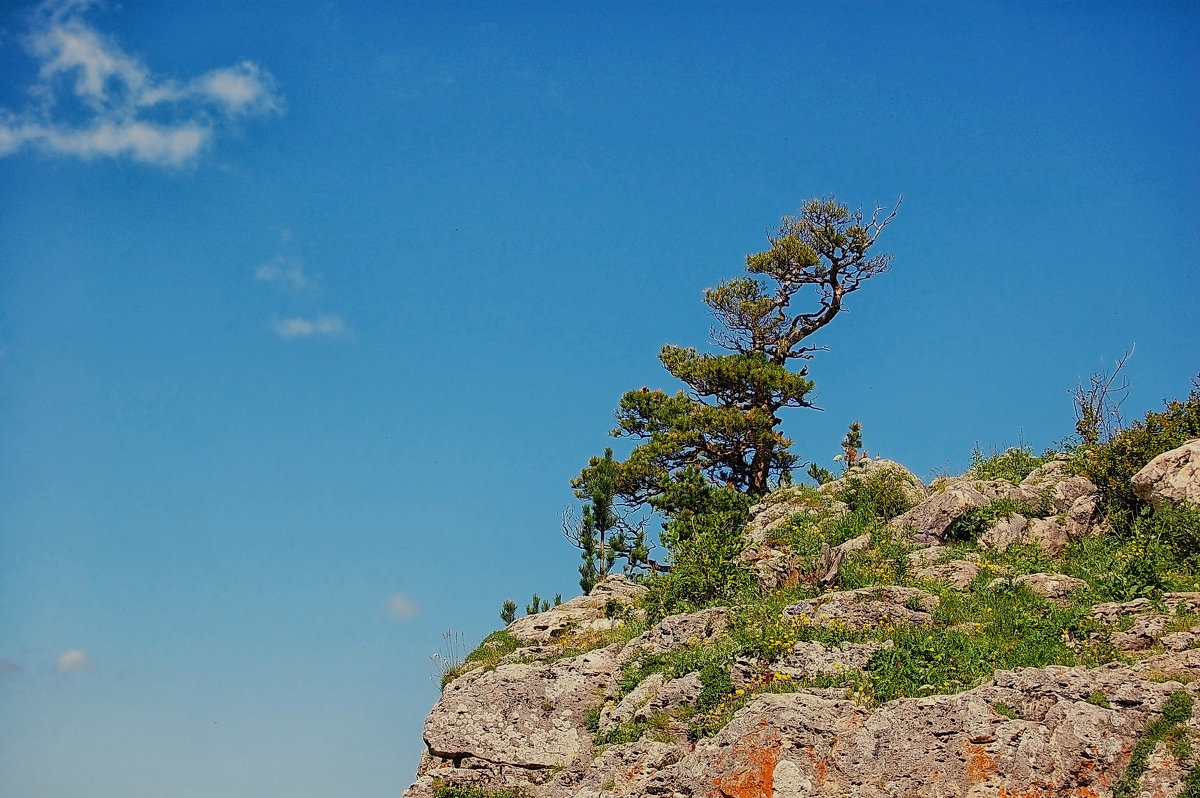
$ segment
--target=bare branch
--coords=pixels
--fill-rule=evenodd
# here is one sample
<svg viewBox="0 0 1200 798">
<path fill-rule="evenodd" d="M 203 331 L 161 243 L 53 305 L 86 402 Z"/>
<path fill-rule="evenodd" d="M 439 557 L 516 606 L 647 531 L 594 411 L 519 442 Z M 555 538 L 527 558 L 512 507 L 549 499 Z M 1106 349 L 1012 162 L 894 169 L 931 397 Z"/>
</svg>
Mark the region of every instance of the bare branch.
<svg viewBox="0 0 1200 798">
<path fill-rule="evenodd" d="M 1086 389 L 1081 382 L 1072 392 L 1076 419 L 1076 429 L 1085 444 L 1107 443 L 1125 427 L 1120 409 L 1126 398 L 1131 384 L 1127 377 L 1121 373 L 1137 347 L 1135 343 L 1117 360 L 1111 373 L 1092 372 Z"/>
</svg>

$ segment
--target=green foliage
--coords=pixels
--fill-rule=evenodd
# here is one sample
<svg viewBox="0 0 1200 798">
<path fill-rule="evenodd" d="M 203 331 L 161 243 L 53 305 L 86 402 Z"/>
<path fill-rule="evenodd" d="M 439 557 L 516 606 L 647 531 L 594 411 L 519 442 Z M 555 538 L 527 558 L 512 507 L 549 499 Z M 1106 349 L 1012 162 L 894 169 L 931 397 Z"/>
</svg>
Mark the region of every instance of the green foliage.
<svg viewBox="0 0 1200 798">
<path fill-rule="evenodd" d="M 1129 764 L 1121 779 L 1114 787 L 1113 794 L 1115 798 L 1131 798 L 1138 793 L 1140 779 L 1145 772 L 1148 764 L 1149 757 L 1159 743 L 1166 739 L 1190 719 L 1194 702 L 1185 690 L 1179 690 L 1172 694 L 1164 704 L 1161 714 L 1147 726 L 1131 754 Z M 1193 781 L 1190 773 L 1187 782 L 1189 790 Z"/>
<path fill-rule="evenodd" d="M 674 613 L 690 611 L 731 597 L 748 588 L 753 580 L 736 558 L 745 545 L 742 533 L 748 516 L 749 498 L 730 488 L 713 486 L 699 471 L 688 469 L 681 473 L 677 480 L 664 483 L 661 494 L 652 501 L 655 509 L 669 517 L 660 537 L 672 555 L 670 570 L 656 575 L 647 583 L 648 591 L 642 602 L 654 619 Z"/>
<path fill-rule="evenodd" d="M 1019 719 L 1019 717 L 1013 709 L 1003 702 L 997 702 L 992 704 L 993 711 L 1002 716 L 1011 719 Z"/>
<path fill-rule="evenodd" d="M 913 507 L 913 500 L 903 491 L 907 477 L 901 470 L 894 468 L 876 468 L 864 473 L 852 468 L 841 480 L 842 486 L 837 494 L 837 498 L 845 503 L 853 510 L 868 509 L 885 520 L 889 520 L 902 514 Z"/>
<path fill-rule="evenodd" d="M 1049 453 L 1040 457 L 1035 457 L 1029 447 L 1011 447 L 1001 452 L 985 456 L 976 445 L 972 452 L 971 463 L 968 473 L 975 478 L 986 480 L 1003 480 L 1017 485 L 1036 469 L 1052 459 L 1053 455 Z"/>
<path fill-rule="evenodd" d="M 860 451 L 863 447 L 861 424 L 855 420 L 850 426 L 841 444 L 843 452 L 845 466 L 848 468 L 852 467 L 856 463 L 860 456 Z"/>
<path fill-rule="evenodd" d="M 1003 497 L 994 500 L 983 506 L 966 511 L 947 528 L 946 535 L 947 540 L 961 542 L 976 542 L 997 520 L 1009 518 L 1014 514 L 1019 514 L 1028 518 L 1045 517 L 1051 512 L 1049 489 L 1036 500 L 1029 502 Z"/>
<path fill-rule="evenodd" d="M 823 485 L 834 480 L 834 475 L 827 469 L 814 462 L 810 463 L 806 473 L 812 479 L 819 485 Z"/>
<path fill-rule="evenodd" d="M 659 357 L 666 364 L 686 364 L 686 375 L 702 386 L 690 395 L 681 391 L 674 395 L 646 389 L 627 392 L 620 401 L 614 435 L 636 437 L 644 441 L 633 450 L 624 466 L 624 491 L 642 501 L 654 495 L 662 481 L 686 467 L 698 468 L 714 481 L 757 496 L 770 489 L 772 476 L 778 480 L 796 464 L 796 458 L 787 451 L 792 442 L 776 430 L 779 420 L 775 413 L 779 408 L 805 406 L 803 396 L 813 384 L 756 354 L 706 355 L 667 346 Z M 704 376 L 707 369 L 721 373 L 738 372 L 750 383 L 733 382 L 719 388 Z M 763 407 L 725 403 L 738 401 L 734 396 L 744 392 L 748 397 L 763 393 Z"/>
<path fill-rule="evenodd" d="M 894 647 L 876 652 L 870 663 L 870 679 L 874 700 L 881 703 L 899 697 L 965 690 L 988 678 L 998 669 L 1052 665 L 1097 664 L 1107 658 L 1099 652 L 1076 653 L 1066 642 L 1065 637 L 1084 639 L 1099 627 L 1083 607 L 1073 605 L 1065 607 L 1045 600 L 1022 587 L 1003 587 L 964 594 L 953 591 L 943 592 L 933 628 L 899 627 L 894 631 Z"/>
<path fill-rule="evenodd" d="M 525 609 L 527 615 L 532 615 L 549 610 L 550 606 L 549 602 L 543 599 L 542 600 L 536 592 L 532 594 L 531 602 Z"/>
<path fill-rule="evenodd" d="M 520 640 L 506 630 L 500 630 L 490 634 L 469 654 L 459 663 L 444 671 L 441 678 L 441 686 L 443 690 L 447 684 L 463 673 L 476 667 L 493 668 L 498 664 L 499 660 L 511 653 L 521 646 Z"/>
<path fill-rule="evenodd" d="M 1166 505 L 1152 510 L 1138 519 L 1134 527 L 1134 537 L 1140 535 L 1150 539 L 1160 541 L 1170 547 L 1174 555 L 1193 569 L 1200 568 L 1200 507 L 1190 504 Z"/>
<path fill-rule="evenodd" d="M 996 521 L 1007 518 L 1019 511 L 1017 502 L 1007 497 L 1001 497 L 983 506 L 966 511 L 947 528 L 945 536 L 948 541 L 977 542 L 980 538 Z"/>
<path fill-rule="evenodd" d="M 1111 709 L 1111 704 L 1106 694 L 1101 691 L 1093 691 L 1087 698 L 1088 703 L 1108 709 Z"/>
<path fill-rule="evenodd" d="M 435 780 L 432 785 L 433 793 L 436 798 L 522 798 L 526 795 L 525 791 L 505 789 L 491 790 L 471 785 L 457 785 L 451 786 L 440 780 Z"/>
<path fill-rule="evenodd" d="M 506 599 L 503 603 L 500 612 L 500 618 L 506 625 L 510 624 L 516 619 L 517 605 L 512 599 Z"/>
<path fill-rule="evenodd" d="M 1146 507 L 1134 493 L 1129 480 L 1155 456 L 1179 446 L 1190 439 L 1200 437 L 1200 376 L 1198 376 L 1187 399 L 1167 402 L 1162 412 L 1146 412 L 1144 420 L 1134 422 L 1126 429 L 1116 434 L 1107 442 L 1085 443 L 1076 453 L 1073 466 L 1100 488 L 1109 522 L 1118 532 L 1128 530 Z"/>
<path fill-rule="evenodd" d="M 708 663 L 700 672 L 699 677 L 702 687 L 700 694 L 697 700 L 697 709 L 704 710 L 713 708 L 733 690 L 733 686 L 728 667 L 725 663 Z"/>
<path fill-rule="evenodd" d="M 621 478 L 621 464 L 614 460 L 612 449 L 608 448 L 602 458 L 591 457 L 589 465 L 574 482 L 576 497 L 585 501 L 580 522 L 575 523 L 568 512 L 564 514 L 563 533 L 581 552 L 582 563 L 579 567 L 581 589 L 588 594 L 600 579 L 607 575 L 619 556 L 627 561 L 626 571 L 631 573 L 647 563 L 649 552 L 642 528 L 630 528 L 617 510 L 615 500 Z"/>
</svg>

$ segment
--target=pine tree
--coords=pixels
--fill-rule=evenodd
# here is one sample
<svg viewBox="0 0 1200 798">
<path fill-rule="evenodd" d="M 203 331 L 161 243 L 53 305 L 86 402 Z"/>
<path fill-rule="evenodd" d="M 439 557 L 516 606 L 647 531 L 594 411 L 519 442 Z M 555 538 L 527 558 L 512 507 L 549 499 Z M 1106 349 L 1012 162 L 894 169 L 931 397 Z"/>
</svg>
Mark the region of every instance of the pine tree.
<svg viewBox="0 0 1200 798">
<path fill-rule="evenodd" d="M 778 234 L 768 236 L 770 248 L 746 257 L 747 275 L 721 283 L 703 294 L 705 303 L 723 329 L 714 331 L 713 338 L 725 353 L 707 353 L 672 345 L 663 346 L 659 357 L 665 368 L 687 387 L 674 394 L 644 388 L 626 393 L 620 401 L 614 435 L 641 441 L 615 471 L 616 494 L 627 504 L 638 505 L 662 493 L 664 485 L 686 468 L 696 468 L 712 482 L 755 497 L 788 478 L 798 459 L 788 451 L 792 442 L 779 431 L 781 409 L 815 406 L 807 399 L 815 384 L 807 379 L 807 365 L 794 372 L 788 366 L 795 360 L 806 361 L 827 347 L 810 345 L 805 341 L 841 313 L 846 296 L 889 268 L 892 255 L 871 253 L 880 233 L 894 219 L 900 203 L 890 211 L 879 207 L 868 217 L 829 198 L 806 201 L 798 216 L 783 217 Z M 574 483 L 577 489 L 587 484 L 596 465 L 596 458 Z M 811 304 L 807 311 L 797 310 L 803 300 Z"/>
</svg>

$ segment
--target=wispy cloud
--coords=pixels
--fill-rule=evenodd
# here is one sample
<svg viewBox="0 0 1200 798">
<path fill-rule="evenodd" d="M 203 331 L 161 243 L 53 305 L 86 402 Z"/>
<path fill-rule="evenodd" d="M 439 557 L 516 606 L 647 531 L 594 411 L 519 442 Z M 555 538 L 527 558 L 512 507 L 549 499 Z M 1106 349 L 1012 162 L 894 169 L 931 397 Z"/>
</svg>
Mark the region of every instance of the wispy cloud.
<svg viewBox="0 0 1200 798">
<path fill-rule="evenodd" d="M 58 674 L 63 675 L 79 671 L 89 670 L 94 667 L 94 662 L 91 657 L 81 650 L 75 649 L 70 649 L 60 654 L 57 659 L 55 668 Z"/>
<path fill-rule="evenodd" d="M 24 670 L 20 664 L 6 658 L 0 658 L 0 675 L 14 674 Z"/>
<path fill-rule="evenodd" d="M 314 290 L 317 285 L 316 278 L 306 273 L 301 263 L 297 260 L 279 254 L 275 259 L 259 266 L 255 272 L 255 278 L 260 281 L 279 285 L 295 291 Z"/>
<path fill-rule="evenodd" d="M 90 159 L 99 157 L 126 158 L 154 165 L 182 166 L 206 149 L 220 130 L 244 117 L 282 112 L 283 103 L 271 74 L 249 60 L 184 80 L 159 76 L 84 19 L 94 0 L 47 0 L 31 15 L 32 25 L 25 44 L 39 65 L 38 81 L 28 89 L 37 102 L 21 111 L 0 108 L 0 157 L 28 147 L 54 154 Z"/>
<path fill-rule="evenodd" d="M 288 318 L 275 322 L 273 326 L 276 333 L 283 338 L 327 337 L 336 338 L 349 336 L 351 331 L 345 324 L 341 317 L 336 315 L 319 314 L 313 318 L 296 317 Z"/>
<path fill-rule="evenodd" d="M 385 605 L 385 609 L 388 614 L 395 618 L 402 619 L 409 619 L 418 614 L 418 608 L 415 603 L 406 597 L 398 593 L 389 596 Z"/>
</svg>

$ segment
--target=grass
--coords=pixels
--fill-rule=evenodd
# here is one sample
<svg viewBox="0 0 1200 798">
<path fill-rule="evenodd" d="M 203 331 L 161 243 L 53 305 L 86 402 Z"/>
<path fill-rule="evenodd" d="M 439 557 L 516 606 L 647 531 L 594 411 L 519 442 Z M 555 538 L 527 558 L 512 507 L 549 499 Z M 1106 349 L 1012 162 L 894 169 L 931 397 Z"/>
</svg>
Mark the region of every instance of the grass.
<svg viewBox="0 0 1200 798">
<path fill-rule="evenodd" d="M 896 699 L 966 691 L 992 678 L 997 670 L 1055 665 L 1096 665 L 1125 659 L 1109 640 L 1112 631 L 1090 616 L 1094 604 L 1146 596 L 1157 601 L 1164 592 L 1200 589 L 1200 528 L 1197 508 L 1145 513 L 1117 532 L 1073 541 L 1057 557 L 1035 544 L 1014 544 L 1002 552 L 980 550 L 977 531 L 1007 513 L 1046 514 L 1046 501 L 1024 504 L 1001 499 L 969 514 L 943 560 L 974 555 L 981 573 L 965 591 L 915 579 L 908 556 L 914 547 L 885 523 L 897 506 L 880 507 L 872 497 L 890 500 L 895 486 L 877 483 L 858 485 L 846 513 L 832 513 L 827 495 L 805 488 L 790 488 L 789 496 L 807 499 L 807 505 L 768 535 L 771 545 L 789 552 L 797 561 L 801 581 L 767 593 L 739 584 L 735 591 L 707 602 L 732 607 L 725 633 L 717 640 L 660 654 L 640 654 L 627 663 L 619 677 L 619 699 L 655 672 L 669 679 L 699 672 L 702 689 L 694 705 L 599 733 L 599 709 L 588 717 L 597 745 L 611 745 L 657 734 L 665 738 L 672 721 L 687 720 L 692 738 L 711 736 L 758 694 L 816 687 L 841 689 L 846 697 L 868 707 Z M 880 585 L 920 587 L 940 598 L 929 627 L 900 623 L 864 627 L 783 614 L 784 607 L 818 596 L 821 590 L 812 583 L 823 544 L 832 547 L 864 534 L 870 535 L 870 546 L 845 556 L 834 589 L 843 590 Z M 876 650 L 866 668 L 795 678 L 770 667 L 800 642 L 815 642 L 830 647 L 849 642 L 888 643 Z M 976 448 L 969 475 L 981 479 L 1002 479 L 1017 485 L 1052 456 L 1035 457 L 1026 447 L 985 455 Z M 1067 574 L 1088 583 L 1066 600 L 1048 600 L 1013 582 L 1019 576 L 1038 572 Z M 631 638 L 645 627 L 633 621 L 614 631 L 577 636 L 560 642 L 552 660 Z M 517 645 L 500 631 L 468 656 L 462 667 L 491 667 Z M 1191 757 L 1189 742 L 1170 721 L 1149 730 Z M 1189 615 L 1173 618 L 1169 631 L 1190 628 L 1198 619 Z M 736 687 L 731 677 L 736 662 L 748 678 Z M 999 703 L 992 707 L 1000 716 L 1017 717 L 1011 708 Z M 1106 695 L 1095 693 L 1087 699 L 1098 706 L 1109 707 Z M 1200 798 L 1200 772 L 1193 771 L 1189 778 Z M 991 587 L 997 577 L 1008 578 Z"/>
<path fill-rule="evenodd" d="M 1131 754 L 1130 761 L 1121 779 L 1114 787 L 1113 798 L 1131 798 L 1138 794 L 1139 781 L 1147 769 L 1149 756 L 1160 742 L 1168 741 L 1168 747 L 1181 759 L 1189 758 L 1191 753 L 1184 726 L 1191 717 L 1193 701 L 1184 690 L 1175 692 L 1167 699 L 1159 716 L 1149 723 Z M 1188 776 L 1184 794 L 1192 789 L 1194 769 Z"/>
<path fill-rule="evenodd" d="M 435 780 L 432 787 L 435 798 L 525 798 L 526 794 L 523 790 L 503 789 L 490 790 L 470 785 L 464 785 L 450 786 L 439 780 Z"/>
</svg>

